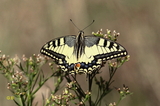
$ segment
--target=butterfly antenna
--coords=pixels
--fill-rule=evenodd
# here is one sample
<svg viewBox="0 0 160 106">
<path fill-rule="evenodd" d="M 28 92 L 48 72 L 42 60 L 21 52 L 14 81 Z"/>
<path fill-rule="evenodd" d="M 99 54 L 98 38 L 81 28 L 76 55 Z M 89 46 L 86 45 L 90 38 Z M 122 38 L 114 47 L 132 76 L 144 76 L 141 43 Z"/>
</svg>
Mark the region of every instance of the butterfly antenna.
<svg viewBox="0 0 160 106">
<path fill-rule="evenodd" d="M 70 20 L 75 27 L 79 30 L 80 30 L 74 23 L 71 18 Z"/>
<path fill-rule="evenodd" d="M 93 20 L 90 24 L 83 29 L 82 28 L 82 32 L 84 30 L 93 24 L 95 20 Z"/>
<path fill-rule="evenodd" d="M 84 30 L 94 23 L 95 20 L 93 20 L 90 24 L 83 29 L 82 28 L 82 32 Z M 79 30 L 80 30 L 74 23 L 71 18 L 70 20 L 75 27 Z"/>
</svg>

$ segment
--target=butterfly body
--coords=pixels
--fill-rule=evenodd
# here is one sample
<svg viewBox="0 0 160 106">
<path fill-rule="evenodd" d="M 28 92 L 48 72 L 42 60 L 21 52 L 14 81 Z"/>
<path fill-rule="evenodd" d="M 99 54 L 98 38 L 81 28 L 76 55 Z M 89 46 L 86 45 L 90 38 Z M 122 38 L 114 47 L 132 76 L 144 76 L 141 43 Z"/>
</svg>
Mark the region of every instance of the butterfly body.
<svg viewBox="0 0 160 106">
<path fill-rule="evenodd" d="M 84 36 L 84 32 L 82 31 L 80 31 L 78 36 L 74 35 L 71 35 L 58 38 L 52 40 L 48 42 L 42 47 L 40 51 L 41 53 L 50 57 L 55 60 L 56 64 L 58 64 L 62 70 L 71 73 L 92 73 L 93 71 L 101 68 L 103 63 L 104 62 L 111 59 L 126 56 L 127 54 L 127 52 L 124 47 L 117 43 L 109 40 L 105 38 L 99 37 L 93 36 L 95 35 Z"/>
</svg>

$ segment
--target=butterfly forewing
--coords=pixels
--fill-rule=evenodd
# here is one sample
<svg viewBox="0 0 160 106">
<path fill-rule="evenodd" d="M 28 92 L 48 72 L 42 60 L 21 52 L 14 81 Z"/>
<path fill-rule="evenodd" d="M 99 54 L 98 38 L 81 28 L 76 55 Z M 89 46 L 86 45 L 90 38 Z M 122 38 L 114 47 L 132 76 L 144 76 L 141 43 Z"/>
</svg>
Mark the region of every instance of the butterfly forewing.
<svg viewBox="0 0 160 106">
<path fill-rule="evenodd" d="M 53 59 L 54 59 L 58 62 L 56 63 L 59 64 L 58 61 L 61 60 L 65 60 L 65 58 L 70 58 L 72 56 L 74 47 L 75 40 L 76 36 L 72 35 L 71 36 L 67 36 L 54 39 L 48 42 L 42 47 L 40 51 L 41 53 L 50 57 Z"/>
<path fill-rule="evenodd" d="M 88 57 L 90 56 L 94 56 L 95 58 L 99 58 L 100 60 L 100 58 L 104 60 L 104 58 L 107 60 L 115 58 L 122 57 L 127 55 L 127 52 L 124 47 L 117 43 L 104 38 L 93 36 L 86 36 L 85 39 L 85 45 L 86 43 L 85 49 L 85 53 Z"/>
</svg>

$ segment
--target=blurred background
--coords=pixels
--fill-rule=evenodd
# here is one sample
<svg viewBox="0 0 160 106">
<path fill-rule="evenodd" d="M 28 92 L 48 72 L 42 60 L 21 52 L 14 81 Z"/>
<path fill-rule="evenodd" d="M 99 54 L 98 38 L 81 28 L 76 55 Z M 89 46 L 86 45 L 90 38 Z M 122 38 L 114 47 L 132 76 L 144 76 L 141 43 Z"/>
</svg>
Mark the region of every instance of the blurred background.
<svg viewBox="0 0 160 106">
<path fill-rule="evenodd" d="M 93 19 L 95 20 L 94 24 L 84 30 L 86 35 L 92 34 L 90 32 L 95 32 L 102 28 L 105 33 L 105 29 L 115 30 L 121 34 L 118 39 L 118 43 L 122 44 L 128 51 L 131 57 L 130 61 L 121 66 L 114 77 L 115 82 L 111 85 L 113 86 L 120 87 L 124 84 L 126 84 L 134 94 L 128 97 L 120 103 L 120 106 L 158 106 L 160 102 L 160 68 L 158 65 L 160 62 L 159 56 L 160 52 L 159 46 L 160 34 L 160 1 L 158 0 L 99 0 L 95 1 L 91 0 L 0 0 L 0 49 L 2 52 L 2 54 L 10 55 L 11 58 L 16 54 L 21 57 L 24 53 L 28 57 L 34 54 L 38 54 L 40 49 L 44 43 L 54 38 L 66 35 L 72 34 L 76 35 L 78 31 L 68 19 L 72 19 L 77 26 L 82 29 L 91 23 Z M 2 74 L 0 76 L 0 106 L 6 106 L 13 105 L 13 101 L 5 98 L 11 94 L 7 89 L 7 81 Z M 107 103 L 118 101 L 118 95 L 120 95 L 116 92 L 112 93 L 105 98 L 104 102 Z M 103 68 L 103 77 L 108 79 L 107 68 Z M 53 82 L 48 82 L 48 86 L 49 85 L 53 87 Z M 45 93 L 46 88 L 42 91 Z M 84 84 L 86 80 L 84 78 Z"/>
</svg>

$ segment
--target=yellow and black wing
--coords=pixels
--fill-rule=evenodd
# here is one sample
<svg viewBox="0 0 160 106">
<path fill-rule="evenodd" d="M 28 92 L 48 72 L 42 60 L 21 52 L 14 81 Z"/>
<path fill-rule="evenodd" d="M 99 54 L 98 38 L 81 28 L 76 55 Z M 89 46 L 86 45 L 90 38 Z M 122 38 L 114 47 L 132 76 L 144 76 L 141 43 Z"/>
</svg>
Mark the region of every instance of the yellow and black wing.
<svg viewBox="0 0 160 106">
<path fill-rule="evenodd" d="M 77 59 L 76 53 L 75 55 L 76 50 L 80 50 L 79 49 L 75 49 L 76 41 L 76 35 L 69 35 L 71 36 L 66 36 L 51 40 L 44 45 L 40 51 L 41 53 L 50 57 L 55 60 L 56 63 L 60 66 L 63 71 L 67 71 L 70 73 L 92 73 L 93 71 L 98 69 L 102 67 L 103 60 L 104 61 L 111 60 L 111 59 L 125 56 L 128 54 L 125 48 L 121 45 L 115 42 L 108 40 L 109 39 L 93 36 L 83 36 L 84 38 L 82 43 L 83 43 L 83 50 L 80 56 Z M 81 44 L 77 44 L 80 45 L 82 45 Z"/>
</svg>

